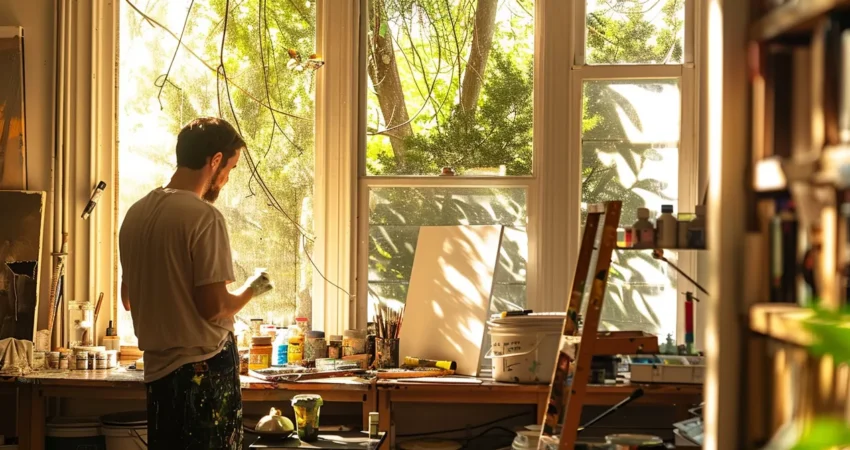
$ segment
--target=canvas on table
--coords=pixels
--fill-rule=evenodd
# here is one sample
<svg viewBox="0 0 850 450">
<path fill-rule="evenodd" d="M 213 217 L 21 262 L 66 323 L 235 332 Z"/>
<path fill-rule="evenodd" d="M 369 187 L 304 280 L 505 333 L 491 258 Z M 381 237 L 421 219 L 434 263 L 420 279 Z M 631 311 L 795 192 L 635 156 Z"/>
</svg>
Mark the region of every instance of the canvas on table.
<svg viewBox="0 0 850 450">
<path fill-rule="evenodd" d="M 490 309 L 490 302 L 504 229 L 503 225 L 482 225 L 478 226 L 426 226 L 420 228 L 405 307 L 404 321 L 400 336 L 400 357 L 414 357 L 437 360 L 452 360 L 457 362 L 457 374 L 474 376 L 478 374 L 481 349 Z"/>
</svg>

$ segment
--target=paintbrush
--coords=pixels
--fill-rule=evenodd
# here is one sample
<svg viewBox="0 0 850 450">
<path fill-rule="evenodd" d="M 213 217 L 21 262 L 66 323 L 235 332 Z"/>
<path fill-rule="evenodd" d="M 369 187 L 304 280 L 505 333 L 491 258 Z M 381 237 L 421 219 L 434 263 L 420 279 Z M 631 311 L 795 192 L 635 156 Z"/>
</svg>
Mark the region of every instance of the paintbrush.
<svg viewBox="0 0 850 450">
<path fill-rule="evenodd" d="M 91 330 L 96 330 L 97 319 L 102 305 L 102 301 L 104 296 L 104 292 L 100 292 L 96 303 L 93 320 L 92 327 L 91 325 Z M 85 342 L 89 329 L 86 329 L 83 334 L 82 337 L 83 342 Z M 96 340 L 94 336 L 92 343 L 96 345 Z M 91 331 L 94 333 L 96 331 Z"/>
</svg>

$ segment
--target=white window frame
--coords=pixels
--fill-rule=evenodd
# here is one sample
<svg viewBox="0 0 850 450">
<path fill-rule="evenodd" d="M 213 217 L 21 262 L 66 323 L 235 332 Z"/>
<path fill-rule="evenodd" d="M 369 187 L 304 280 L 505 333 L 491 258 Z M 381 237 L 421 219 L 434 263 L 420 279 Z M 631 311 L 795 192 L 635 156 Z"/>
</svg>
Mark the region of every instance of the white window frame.
<svg viewBox="0 0 850 450">
<path fill-rule="evenodd" d="M 569 152 L 574 164 L 581 168 L 581 143 L 582 139 L 581 120 L 575 120 L 582 117 L 582 89 L 585 81 L 599 80 L 676 79 L 680 82 L 681 119 L 679 144 L 678 197 L 677 211 L 692 212 L 700 200 L 699 143 L 699 71 L 697 66 L 699 43 L 695 37 L 700 36 L 698 15 L 697 0 L 685 0 L 683 60 L 682 64 L 621 64 L 611 65 L 587 64 L 585 59 L 586 39 L 586 0 L 574 1 L 573 49 L 570 85 L 572 90 L 570 131 L 571 141 L 578 150 Z M 694 251 L 679 251 L 676 266 L 692 276 L 697 276 L 697 257 Z M 676 334 L 678 343 L 684 343 L 684 308 L 680 308 L 681 297 L 677 295 L 674 305 L 677 309 L 677 319 Z M 699 297 L 701 293 L 685 279 L 677 277 L 677 291 L 692 290 Z M 701 324 L 699 311 L 697 311 L 697 322 Z"/>
<path fill-rule="evenodd" d="M 373 187 L 520 187 L 526 189 L 528 221 L 527 306 L 534 310 L 564 311 L 570 293 L 580 234 L 581 82 L 586 79 L 680 77 L 682 104 L 679 210 L 689 211 L 698 200 L 699 82 L 700 47 L 694 36 L 701 36 L 696 0 L 686 0 L 684 63 L 680 65 L 592 66 L 584 65 L 584 1 L 535 0 L 533 175 L 516 177 L 365 177 L 365 152 L 366 58 L 365 34 L 361 29 L 366 0 L 334 1 L 331 9 L 327 0 L 317 0 L 317 49 L 327 63 L 318 73 L 316 88 L 316 151 L 314 209 L 316 243 L 311 256 L 326 278 L 355 295 L 348 296 L 313 273 L 313 324 L 335 334 L 347 328 L 365 326 L 367 309 L 368 233 L 368 192 Z M 95 299 L 103 291 L 111 314 L 102 314 L 97 326 L 102 331 L 119 306 L 117 271 L 117 88 L 117 62 L 119 9 L 124 2 L 83 2 L 71 9 L 71 0 L 58 0 L 57 15 L 60 24 L 57 54 L 56 155 L 54 169 L 65 207 L 52 214 L 55 227 L 70 232 L 66 300 Z M 92 188 L 101 179 L 109 184 L 92 219 L 83 221 L 78 214 L 86 204 Z M 696 257 L 683 251 L 678 264 L 689 273 L 696 274 Z M 682 308 L 678 308 L 678 336 L 683 336 Z"/>
<path fill-rule="evenodd" d="M 56 156 L 54 160 L 57 194 L 64 204 L 51 216 L 57 234 L 66 229 L 70 234 L 64 308 L 66 312 L 69 300 L 96 300 L 98 293 L 104 292 L 104 303 L 97 327 L 104 331 L 111 317 L 116 322 L 120 305 L 117 250 L 118 219 L 117 215 L 118 163 L 118 62 L 120 9 L 126 2 L 77 2 L 57 0 L 57 28 Z M 317 46 L 327 63 L 319 72 L 316 85 L 316 153 L 314 199 L 314 222 L 317 239 L 311 257 L 328 280 L 354 293 L 353 267 L 354 240 L 351 236 L 355 231 L 355 158 L 345 155 L 353 155 L 357 144 L 356 123 L 357 79 L 349 70 L 331 71 L 330 67 L 348 68 L 356 64 L 358 41 L 349 37 L 355 34 L 359 13 L 358 2 L 332 2 L 333 7 L 325 7 L 330 0 L 317 0 Z M 313 281 L 313 326 L 336 333 L 346 329 L 354 300 L 323 281 L 314 270 Z M 108 183 L 95 212 L 87 222 L 80 219 L 80 213 L 87 203 L 93 186 L 102 179 Z M 65 341 L 69 338 L 66 314 Z"/>
</svg>

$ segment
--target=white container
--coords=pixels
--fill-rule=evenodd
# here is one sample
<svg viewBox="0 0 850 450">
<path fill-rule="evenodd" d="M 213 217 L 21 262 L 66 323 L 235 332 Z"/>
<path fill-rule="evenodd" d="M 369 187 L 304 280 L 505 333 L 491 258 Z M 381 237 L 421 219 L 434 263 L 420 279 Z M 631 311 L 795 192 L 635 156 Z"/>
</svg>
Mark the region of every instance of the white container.
<svg viewBox="0 0 850 450">
<path fill-rule="evenodd" d="M 662 205 L 662 213 L 656 221 L 656 246 L 660 248 L 676 248 L 678 241 L 678 221 L 673 215 L 673 205 Z"/>
<path fill-rule="evenodd" d="M 638 221 L 634 223 L 632 227 L 633 239 L 633 247 L 638 248 L 653 248 L 655 245 L 655 229 L 653 225 L 649 220 L 649 210 L 646 208 L 638 208 L 637 211 Z"/>
<path fill-rule="evenodd" d="M 77 418 L 71 417 L 56 417 L 47 422 L 45 436 L 55 438 L 94 438 L 101 435 L 99 428 L 100 424 L 97 418 L 87 417 L 81 417 Z"/>
<path fill-rule="evenodd" d="M 522 430 L 517 432 L 517 435 L 512 443 L 511 450 L 537 450 L 539 439 L 541 434 L 540 430 Z"/>
<path fill-rule="evenodd" d="M 530 384 L 545 384 L 551 382 L 554 372 L 555 360 L 558 353 L 560 340 L 563 330 L 563 319 L 556 316 L 537 317 L 531 316 L 510 317 L 500 320 L 496 319 L 488 323 L 491 340 L 491 348 L 485 358 L 491 359 L 494 381 Z"/>
<path fill-rule="evenodd" d="M 102 425 L 101 430 L 105 440 L 105 446 L 106 450 L 146 450 L 147 434 L 147 412 L 137 412 L 121 413 L 106 415 L 101 418 Z"/>
</svg>

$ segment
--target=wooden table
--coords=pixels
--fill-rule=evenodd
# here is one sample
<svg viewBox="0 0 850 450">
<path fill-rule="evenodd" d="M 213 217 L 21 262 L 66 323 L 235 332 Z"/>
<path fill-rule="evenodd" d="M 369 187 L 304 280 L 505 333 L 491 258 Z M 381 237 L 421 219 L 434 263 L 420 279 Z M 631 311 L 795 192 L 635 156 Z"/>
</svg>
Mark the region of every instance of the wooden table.
<svg viewBox="0 0 850 450">
<path fill-rule="evenodd" d="M 511 404 L 536 405 L 538 423 L 542 423 L 547 407 L 549 395 L 549 385 L 521 385 L 484 380 L 481 384 L 461 384 L 417 383 L 400 380 L 379 380 L 377 384 L 379 423 L 380 431 L 390 433 L 393 403 L 454 403 L 477 404 Z M 639 387 L 644 390 L 644 395 L 634 402 L 638 404 L 675 406 L 676 410 L 676 420 L 683 420 L 689 417 L 687 409 L 703 401 L 702 385 L 684 384 L 620 384 L 616 385 L 588 385 L 584 405 L 611 406 L 623 400 Z M 381 448 L 388 449 L 395 444 L 390 437 Z"/>
<path fill-rule="evenodd" d="M 142 372 L 120 368 L 110 370 L 39 372 L 17 378 L 17 386 L 19 394 L 18 411 L 18 431 L 21 449 L 43 450 L 46 427 L 45 418 L 45 399 L 49 397 L 62 398 L 138 400 L 144 400 L 146 395 Z M 341 380 L 333 383 L 300 382 L 296 383 L 270 383 L 255 378 L 243 376 L 242 381 L 243 402 L 272 401 L 276 402 L 290 400 L 294 395 L 308 393 L 320 394 L 325 402 L 343 402 L 362 403 L 364 429 L 368 429 L 368 413 L 376 410 L 376 393 L 373 382 L 350 384 Z"/>
<path fill-rule="evenodd" d="M 274 441 L 264 442 L 264 438 L 261 438 L 249 447 L 252 449 L 278 449 L 301 448 L 317 450 L 370 450 L 377 449 L 386 439 L 387 433 L 380 433 L 376 439 L 369 439 L 368 434 L 364 432 L 360 432 L 342 431 L 344 432 L 326 433 L 320 434 L 318 440 L 312 443 L 302 442 L 296 437 L 291 438 L 276 442 Z"/>
</svg>

